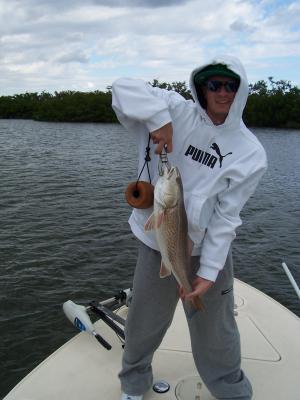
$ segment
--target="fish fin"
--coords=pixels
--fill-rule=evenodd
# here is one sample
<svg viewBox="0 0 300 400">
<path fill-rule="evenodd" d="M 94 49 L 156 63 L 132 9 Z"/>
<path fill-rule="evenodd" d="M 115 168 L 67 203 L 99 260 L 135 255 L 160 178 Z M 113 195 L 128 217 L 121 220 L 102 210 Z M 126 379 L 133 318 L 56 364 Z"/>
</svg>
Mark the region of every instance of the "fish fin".
<svg viewBox="0 0 300 400">
<path fill-rule="evenodd" d="M 183 286 L 179 285 L 178 287 L 179 295 L 180 299 L 184 300 L 185 296 L 185 295 L 184 291 Z"/>
<path fill-rule="evenodd" d="M 144 226 L 144 230 L 146 231 L 150 231 L 154 229 L 155 227 L 155 213 L 152 213 L 146 222 Z"/>
<path fill-rule="evenodd" d="M 165 214 L 164 212 L 159 212 L 157 215 L 156 227 L 157 229 L 160 228 L 160 227 L 164 220 Z"/>
<path fill-rule="evenodd" d="M 171 271 L 167 268 L 163 262 L 164 261 L 161 261 L 160 276 L 160 278 L 164 278 L 169 276 L 171 275 Z"/>
</svg>

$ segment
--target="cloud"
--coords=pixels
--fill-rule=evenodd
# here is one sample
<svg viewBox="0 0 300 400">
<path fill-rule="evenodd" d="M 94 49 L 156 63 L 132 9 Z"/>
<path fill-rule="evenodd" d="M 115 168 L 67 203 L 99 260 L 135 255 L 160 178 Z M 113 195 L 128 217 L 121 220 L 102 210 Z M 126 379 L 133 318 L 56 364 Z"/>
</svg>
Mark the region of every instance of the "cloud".
<svg viewBox="0 0 300 400">
<path fill-rule="evenodd" d="M 187 2 L 191 0 L 124 0 L 110 0 L 110 6 L 113 7 L 135 7 L 156 8 L 170 6 L 187 3 Z M 106 5 L 108 1 L 104 0 L 94 0 L 94 4 Z"/>
<path fill-rule="evenodd" d="M 251 32 L 255 31 L 255 27 L 254 26 L 250 26 L 249 24 L 245 22 L 240 20 L 237 20 L 230 24 L 230 29 L 237 32 Z"/>
<path fill-rule="evenodd" d="M 54 61 L 58 62 L 59 63 L 71 63 L 75 62 L 82 63 L 87 63 L 88 61 L 88 57 L 85 53 L 81 51 L 78 52 L 74 50 L 63 54 L 60 56 L 55 57 Z"/>
<path fill-rule="evenodd" d="M 167 1 L 133 0 L 121 1 L 88 0 L 84 2 L 77 0 L 9 0 L 0 0 L 0 94 L 28 91 L 49 91 L 70 89 L 87 90 L 94 88 L 105 89 L 113 80 L 121 75 L 137 76 L 149 80 L 156 78 L 167 81 L 188 80 L 190 71 L 217 53 L 231 53 L 241 58 L 253 79 L 263 79 L 267 76 L 281 74 L 283 70 L 287 76 L 278 76 L 279 79 L 288 79 L 300 83 L 299 68 L 300 49 L 298 44 L 300 40 L 300 8 L 298 2 L 287 1 L 284 7 L 277 3 L 269 1 L 254 2 L 250 0 L 212 0 L 203 6 L 203 0 L 171 0 Z"/>
</svg>

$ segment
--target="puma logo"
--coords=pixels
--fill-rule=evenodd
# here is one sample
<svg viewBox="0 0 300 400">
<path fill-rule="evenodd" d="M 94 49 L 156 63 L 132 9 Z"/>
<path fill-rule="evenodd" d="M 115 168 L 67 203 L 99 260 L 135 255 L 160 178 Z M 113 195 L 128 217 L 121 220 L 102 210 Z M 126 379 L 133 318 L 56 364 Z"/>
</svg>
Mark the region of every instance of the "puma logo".
<svg viewBox="0 0 300 400">
<path fill-rule="evenodd" d="M 216 152 L 219 158 L 220 168 L 222 167 L 222 163 L 224 158 L 227 156 L 232 154 L 232 152 L 230 152 L 224 155 L 222 155 L 218 145 L 215 143 L 214 143 L 209 147 L 211 148 Z"/>
</svg>

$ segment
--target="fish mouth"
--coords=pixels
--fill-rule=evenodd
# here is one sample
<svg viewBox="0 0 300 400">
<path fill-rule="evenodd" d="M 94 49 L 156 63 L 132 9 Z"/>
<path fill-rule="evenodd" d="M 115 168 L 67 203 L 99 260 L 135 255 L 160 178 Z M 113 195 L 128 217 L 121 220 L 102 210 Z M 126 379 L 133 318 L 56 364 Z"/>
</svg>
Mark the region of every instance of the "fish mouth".
<svg viewBox="0 0 300 400">
<path fill-rule="evenodd" d="M 179 171 L 177 167 L 176 166 L 172 166 L 168 171 L 167 169 L 167 179 L 171 179 L 173 177 L 177 178 L 178 176 L 179 178 Z"/>
</svg>

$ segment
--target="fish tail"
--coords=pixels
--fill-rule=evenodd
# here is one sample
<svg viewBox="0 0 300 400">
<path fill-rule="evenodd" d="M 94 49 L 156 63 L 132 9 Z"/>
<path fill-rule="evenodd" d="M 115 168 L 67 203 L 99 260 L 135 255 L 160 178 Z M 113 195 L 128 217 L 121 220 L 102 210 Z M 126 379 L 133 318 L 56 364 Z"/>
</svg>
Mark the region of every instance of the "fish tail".
<svg viewBox="0 0 300 400">
<path fill-rule="evenodd" d="M 193 300 L 194 301 L 185 300 L 185 307 L 186 314 L 188 319 L 192 319 L 195 314 L 199 311 L 204 312 L 205 310 L 204 306 L 199 297 L 198 297 Z"/>
<path fill-rule="evenodd" d="M 199 310 L 200 311 L 204 311 L 205 309 L 202 302 L 199 297 L 196 297 L 193 301 L 192 303 L 195 309 Z"/>
</svg>

